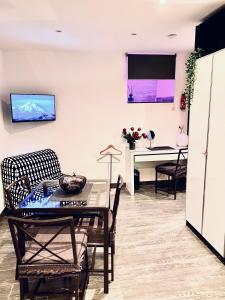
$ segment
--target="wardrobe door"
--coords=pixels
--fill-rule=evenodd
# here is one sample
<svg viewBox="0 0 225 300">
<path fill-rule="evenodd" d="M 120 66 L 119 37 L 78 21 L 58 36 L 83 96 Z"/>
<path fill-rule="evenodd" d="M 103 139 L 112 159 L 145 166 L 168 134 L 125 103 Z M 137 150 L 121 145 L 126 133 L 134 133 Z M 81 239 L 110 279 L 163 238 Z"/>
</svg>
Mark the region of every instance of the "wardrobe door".
<svg viewBox="0 0 225 300">
<path fill-rule="evenodd" d="M 207 146 L 208 119 L 211 87 L 212 59 L 214 55 L 209 55 L 198 60 L 196 68 L 196 77 L 194 89 L 194 95 L 190 113 L 189 142 L 188 158 L 187 181 L 186 208 L 186 219 L 195 229 L 201 233 L 202 229 L 203 198 L 204 185 L 206 156 L 205 154 Z"/>
<path fill-rule="evenodd" d="M 205 201 L 203 220 L 203 235 L 212 246 L 224 257 L 224 245 L 225 223 L 225 51 L 223 50 L 218 52 L 214 55 L 213 70 L 212 91 L 209 125 L 208 151 L 206 169 Z"/>
</svg>

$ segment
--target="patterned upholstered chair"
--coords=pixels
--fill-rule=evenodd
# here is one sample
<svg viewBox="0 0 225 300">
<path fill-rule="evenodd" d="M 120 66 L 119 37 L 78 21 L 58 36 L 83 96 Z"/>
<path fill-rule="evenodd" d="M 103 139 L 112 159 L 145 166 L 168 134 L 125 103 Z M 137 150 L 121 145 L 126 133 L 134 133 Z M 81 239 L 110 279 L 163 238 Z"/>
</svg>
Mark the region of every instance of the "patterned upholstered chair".
<svg viewBox="0 0 225 300">
<path fill-rule="evenodd" d="M 158 185 L 158 173 L 169 176 L 168 177 L 168 194 L 170 191 L 170 184 L 171 178 L 173 181 L 173 189 L 174 201 L 176 198 L 177 184 L 177 180 L 181 178 L 185 178 L 186 177 L 187 169 L 187 162 L 184 152 L 188 149 L 186 148 L 182 148 L 184 149 L 180 149 L 178 153 L 178 157 L 176 163 L 170 162 L 164 164 L 158 165 L 155 168 L 156 177 L 155 180 L 155 193 L 157 193 L 159 188 Z M 183 158 L 182 162 L 181 158 Z"/>
<path fill-rule="evenodd" d="M 72 217 L 68 217 L 49 220 L 31 220 L 9 217 L 8 221 L 14 247 L 18 264 L 18 278 L 20 282 L 20 299 L 24 300 L 26 295 L 32 300 L 36 296 L 46 296 L 55 294 L 72 295 L 77 299 L 83 299 L 86 286 L 88 282 L 87 236 L 87 234 L 84 229 L 74 227 L 74 221 Z M 52 287 L 53 291 L 49 290 L 48 280 L 55 279 L 70 278 L 69 282 L 64 280 L 60 289 L 56 284 Z M 47 290 L 40 287 L 45 283 L 43 287 L 47 286 Z M 33 231 L 27 230 L 32 227 Z"/>
<path fill-rule="evenodd" d="M 77 226 L 87 229 L 88 237 L 88 247 L 94 247 L 96 250 L 96 247 L 104 247 L 104 226 L 103 217 L 99 215 L 95 215 L 97 216 L 92 216 L 79 219 Z M 115 196 L 114 198 L 113 209 L 109 211 L 108 219 L 109 231 L 109 246 L 111 249 L 111 276 L 112 282 L 114 279 L 114 263 L 115 247 L 116 225 L 116 221 L 117 213 L 119 205 L 121 189 L 124 183 L 123 178 L 119 174 L 117 182 Z M 103 270 L 95 270 L 94 268 L 93 272 L 103 272 Z M 94 254 L 95 256 L 95 251 Z"/>
<path fill-rule="evenodd" d="M 47 180 L 59 179 L 63 174 L 62 174 L 58 158 L 56 154 L 52 149 L 46 149 L 30 153 L 4 158 L 1 165 L 3 187 L 6 207 L 10 208 L 9 205 L 8 196 L 6 192 L 6 189 L 10 184 L 24 176 L 28 178 L 32 190 L 35 186 L 42 181 Z M 12 205 L 16 206 L 20 200 L 28 194 L 27 190 L 23 189 L 21 185 L 17 185 L 14 189 L 11 189 Z"/>
</svg>

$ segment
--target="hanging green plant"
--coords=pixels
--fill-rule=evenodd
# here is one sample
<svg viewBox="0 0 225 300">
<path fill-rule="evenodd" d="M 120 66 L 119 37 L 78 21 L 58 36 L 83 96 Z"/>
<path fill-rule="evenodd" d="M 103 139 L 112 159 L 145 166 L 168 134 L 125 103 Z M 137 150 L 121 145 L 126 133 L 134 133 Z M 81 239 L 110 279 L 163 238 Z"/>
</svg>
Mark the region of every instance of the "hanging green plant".
<svg viewBox="0 0 225 300">
<path fill-rule="evenodd" d="M 192 103 L 194 88 L 195 76 L 196 64 L 196 60 L 201 57 L 203 53 L 203 49 L 199 48 L 196 49 L 198 50 L 193 51 L 190 55 L 185 65 L 186 65 L 186 81 L 184 93 L 185 94 L 186 102 L 188 109 L 189 110 Z"/>
</svg>

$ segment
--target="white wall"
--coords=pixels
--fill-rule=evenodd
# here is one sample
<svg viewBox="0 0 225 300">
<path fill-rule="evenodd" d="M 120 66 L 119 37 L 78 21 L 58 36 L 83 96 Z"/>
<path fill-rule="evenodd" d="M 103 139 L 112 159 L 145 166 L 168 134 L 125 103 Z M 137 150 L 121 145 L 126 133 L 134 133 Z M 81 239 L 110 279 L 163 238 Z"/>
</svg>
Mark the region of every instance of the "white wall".
<svg viewBox="0 0 225 300">
<path fill-rule="evenodd" d="M 5 134 L 4 125 L 4 121 L 2 117 L 3 113 L 2 112 L 3 109 L 1 101 L 0 103 L 0 162 L 3 159 L 5 151 L 4 149 L 5 145 Z M 0 100 L 2 97 L 3 87 L 4 83 L 3 76 L 4 72 L 3 71 L 3 57 L 1 49 L 0 51 Z M 2 183 L 1 175 L 1 171 L 0 173 L 0 214 L 3 209 L 4 209 L 3 194 L 2 186 L 1 181 Z"/>
<path fill-rule="evenodd" d="M 99 155 L 99 151 L 110 143 L 123 150 L 126 145 L 121 138 L 121 131 L 123 127 L 141 127 L 146 131 L 150 129 L 154 130 L 156 134 L 155 144 L 174 144 L 179 125 L 186 124 L 186 113 L 179 110 L 179 98 L 183 88 L 185 63 L 188 53 L 181 53 L 177 55 L 176 89 L 176 100 L 174 104 L 127 104 L 126 95 L 126 66 L 124 53 L 96 53 L 34 50 L 11 50 L 3 52 L 4 72 L 3 118 L 3 124 L 0 129 L 0 139 L 4 138 L 5 149 L 3 149 L 3 156 L 9 156 L 49 147 L 55 149 L 59 156 L 63 171 L 70 173 L 74 171 L 89 177 L 105 177 L 107 173 L 107 165 L 95 162 Z M 57 117 L 56 122 L 40 123 L 11 123 L 9 107 L 9 92 L 34 93 L 52 93 L 56 95 Z M 124 174 L 124 156 L 122 156 L 121 163 L 114 165 L 114 176 L 119 173 Z M 2 118 L 0 114 L 0 125 L 2 122 Z"/>
</svg>

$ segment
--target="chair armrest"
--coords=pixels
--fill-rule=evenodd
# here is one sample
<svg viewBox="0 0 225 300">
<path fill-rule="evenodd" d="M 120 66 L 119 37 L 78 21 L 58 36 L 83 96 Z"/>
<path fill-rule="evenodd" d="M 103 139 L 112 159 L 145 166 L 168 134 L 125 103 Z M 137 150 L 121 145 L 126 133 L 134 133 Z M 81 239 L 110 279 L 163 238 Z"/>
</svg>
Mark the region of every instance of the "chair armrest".
<svg viewBox="0 0 225 300">
<path fill-rule="evenodd" d="M 25 190 L 25 188 L 28 189 L 29 192 L 31 192 L 31 187 L 29 179 L 27 176 L 24 176 L 20 178 L 8 185 L 5 189 L 5 190 L 7 194 L 10 193 L 11 189 L 19 183 L 21 183 L 21 185 Z"/>
</svg>

